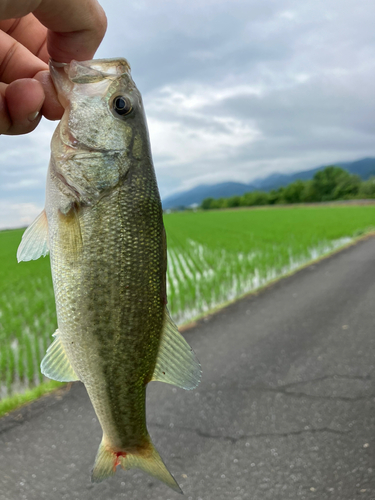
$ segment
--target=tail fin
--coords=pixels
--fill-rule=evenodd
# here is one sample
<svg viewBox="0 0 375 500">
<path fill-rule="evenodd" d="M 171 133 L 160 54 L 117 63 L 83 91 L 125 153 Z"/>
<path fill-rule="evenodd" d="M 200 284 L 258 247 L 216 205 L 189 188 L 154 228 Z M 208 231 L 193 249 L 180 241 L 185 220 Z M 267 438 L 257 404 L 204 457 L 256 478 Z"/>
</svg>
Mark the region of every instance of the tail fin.
<svg viewBox="0 0 375 500">
<path fill-rule="evenodd" d="M 125 470 L 132 468 L 138 468 L 144 471 L 168 485 L 172 489 L 180 493 L 183 493 L 175 479 L 169 472 L 153 444 L 149 440 L 149 446 L 138 454 L 128 453 L 111 449 L 108 445 L 104 443 L 104 438 L 103 438 L 98 450 L 92 474 L 92 482 L 100 482 L 115 474 L 117 465 L 120 465 Z"/>
</svg>

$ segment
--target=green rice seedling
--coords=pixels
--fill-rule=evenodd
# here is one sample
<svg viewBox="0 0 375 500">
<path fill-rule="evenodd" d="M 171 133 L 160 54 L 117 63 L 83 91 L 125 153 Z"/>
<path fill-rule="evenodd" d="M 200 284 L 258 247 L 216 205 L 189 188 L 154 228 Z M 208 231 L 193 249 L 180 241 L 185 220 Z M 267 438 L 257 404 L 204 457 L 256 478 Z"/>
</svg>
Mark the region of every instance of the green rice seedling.
<svg viewBox="0 0 375 500">
<path fill-rule="evenodd" d="M 0 381 L 2 381 L 3 382 L 6 378 L 7 369 L 6 354 L 7 350 L 6 347 L 5 342 L 1 345 L 3 346 L 0 350 Z"/>
<path fill-rule="evenodd" d="M 24 382 L 25 380 L 25 354 L 26 346 L 24 340 L 23 335 L 19 335 L 18 339 L 17 362 L 17 371 L 20 382 Z"/>
<path fill-rule="evenodd" d="M 49 258 L 41 259 L 37 261 L 17 264 L 16 251 L 24 230 L 0 231 L 0 381 L 0 397 L 11 394 L 13 390 L 22 391 L 30 385 L 34 385 L 35 379 L 42 380 L 38 367 L 41 357 L 52 340 L 52 334 L 56 328 L 56 317 L 50 268 Z M 43 350 L 35 348 L 42 337 Z"/>
<path fill-rule="evenodd" d="M 168 305 L 175 320 L 180 323 L 187 321 L 225 302 L 232 300 L 265 284 L 351 241 L 355 237 L 365 233 L 375 226 L 375 206 L 321 206 L 312 207 L 274 208 L 225 211 L 190 212 L 169 214 L 164 217 L 168 243 Z M 17 264 L 16 253 L 23 230 L 0 231 L 0 399 L 15 393 L 26 391 L 36 383 L 45 388 L 46 380 L 40 372 L 39 364 L 52 340 L 52 335 L 57 327 L 49 258 L 42 258 L 36 261 Z M 13 397 L 12 401 L 24 401 Z M 3 408 L 10 408 L 4 402 Z M 31 394 L 41 394 L 39 390 Z"/>
<path fill-rule="evenodd" d="M 34 352 L 32 346 L 32 341 L 29 335 L 24 336 L 25 345 L 26 349 L 25 348 L 26 356 L 26 373 L 27 381 L 30 388 L 33 384 L 34 380 L 34 374 L 35 370 L 34 365 L 35 365 L 34 360 Z"/>
<path fill-rule="evenodd" d="M 168 281 L 169 286 L 168 291 L 171 312 L 178 321 L 185 321 L 220 304 L 257 288 L 278 277 L 351 241 L 356 234 L 365 232 L 374 225 L 375 207 L 371 206 L 319 206 L 315 207 L 303 207 L 207 212 L 190 212 L 171 214 L 165 216 L 169 252 Z"/>
<path fill-rule="evenodd" d="M 42 345 L 39 338 L 35 335 L 32 339 L 33 343 L 33 350 L 35 354 L 34 365 L 35 363 L 36 368 L 36 372 L 34 375 L 37 379 L 40 384 L 43 381 L 43 377 L 41 371 L 39 370 L 40 364 L 42 360 L 42 355 L 44 356 L 44 352 L 43 355 L 42 352 L 41 347 Z"/>
</svg>

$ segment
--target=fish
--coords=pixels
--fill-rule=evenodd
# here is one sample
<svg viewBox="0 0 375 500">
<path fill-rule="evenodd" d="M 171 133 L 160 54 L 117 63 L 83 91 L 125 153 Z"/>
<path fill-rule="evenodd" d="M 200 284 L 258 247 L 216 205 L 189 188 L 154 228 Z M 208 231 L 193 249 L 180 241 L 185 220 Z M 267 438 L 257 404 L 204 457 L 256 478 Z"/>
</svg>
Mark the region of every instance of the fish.
<svg viewBox="0 0 375 500">
<path fill-rule="evenodd" d="M 92 472 L 92 481 L 99 482 L 115 474 L 118 464 L 124 469 L 138 468 L 159 479 L 175 490 L 181 492 L 179 485 L 167 468 L 151 440 L 146 423 L 146 385 L 152 381 L 161 381 L 188 390 L 195 388 L 201 379 L 201 368 L 195 354 L 178 330 L 169 313 L 167 305 L 167 249 L 161 202 L 154 170 L 146 118 L 141 95 L 132 78 L 129 63 L 124 58 L 63 62 L 49 61 L 50 73 L 64 113 L 52 137 L 50 162 L 47 176 L 45 208 L 23 235 L 17 254 L 18 262 L 33 260 L 49 253 L 56 306 L 58 328 L 41 364 L 41 371 L 48 378 L 63 382 L 80 381 L 84 384 L 102 428 L 102 437 Z"/>
</svg>

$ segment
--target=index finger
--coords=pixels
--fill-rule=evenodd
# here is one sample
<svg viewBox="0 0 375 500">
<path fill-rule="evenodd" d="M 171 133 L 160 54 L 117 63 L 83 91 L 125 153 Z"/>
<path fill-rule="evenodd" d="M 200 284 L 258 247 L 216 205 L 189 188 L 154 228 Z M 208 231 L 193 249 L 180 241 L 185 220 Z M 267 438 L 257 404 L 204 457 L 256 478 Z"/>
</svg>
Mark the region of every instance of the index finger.
<svg viewBox="0 0 375 500">
<path fill-rule="evenodd" d="M 69 62 L 73 59 L 80 60 L 92 59 L 106 31 L 107 22 L 105 14 L 102 8 L 96 0 L 27 0 L 3 0 L 0 4 L 0 19 L 6 19 L 25 16 L 31 12 L 48 29 L 47 42 L 48 53 L 52 59 L 61 62 Z"/>
<path fill-rule="evenodd" d="M 33 11 L 34 15 L 42 24 L 48 28 L 47 43 L 48 52 L 52 59 L 61 62 L 69 62 L 73 59 L 80 60 L 85 60 L 92 59 L 105 34 L 107 23 L 106 17 L 102 8 L 96 0 L 42 0 L 38 8 Z"/>
</svg>

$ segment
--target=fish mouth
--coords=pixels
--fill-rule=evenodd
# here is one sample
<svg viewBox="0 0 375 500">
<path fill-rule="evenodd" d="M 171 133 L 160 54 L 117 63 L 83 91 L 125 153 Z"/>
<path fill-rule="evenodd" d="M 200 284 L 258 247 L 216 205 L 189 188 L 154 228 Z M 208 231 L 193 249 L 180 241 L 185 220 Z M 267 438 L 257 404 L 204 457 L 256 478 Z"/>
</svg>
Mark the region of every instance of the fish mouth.
<svg viewBox="0 0 375 500">
<path fill-rule="evenodd" d="M 91 83 L 108 78 L 112 79 L 121 76 L 125 74 L 129 74 L 131 70 L 129 62 L 123 58 L 111 58 L 107 59 L 96 59 L 84 61 L 78 61 L 73 59 L 70 63 L 63 63 L 50 59 L 49 62 L 50 69 L 56 78 L 56 73 L 63 72 L 70 81 L 74 83 Z"/>
</svg>

